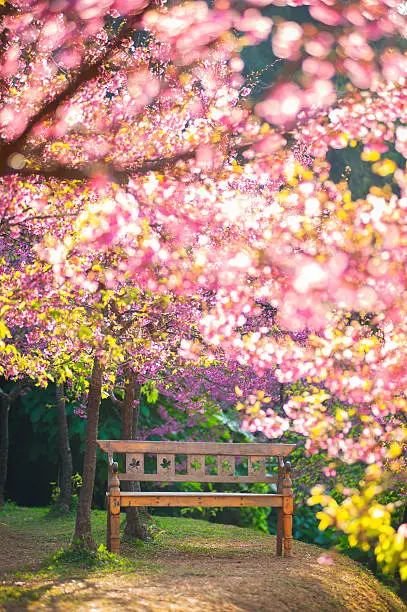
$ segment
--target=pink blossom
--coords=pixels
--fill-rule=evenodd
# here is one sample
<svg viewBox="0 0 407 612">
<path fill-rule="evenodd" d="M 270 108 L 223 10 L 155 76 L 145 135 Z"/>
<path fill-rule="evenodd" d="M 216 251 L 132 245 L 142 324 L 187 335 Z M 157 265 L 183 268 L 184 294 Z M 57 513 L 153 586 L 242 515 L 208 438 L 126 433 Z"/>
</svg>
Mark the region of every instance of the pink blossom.
<svg viewBox="0 0 407 612">
<path fill-rule="evenodd" d="M 303 31 L 301 26 L 294 22 L 289 21 L 279 24 L 272 40 L 273 51 L 276 56 L 286 59 L 294 60 L 300 58 L 299 51 L 302 43 Z"/>
<path fill-rule="evenodd" d="M 314 4 L 310 6 L 310 14 L 314 19 L 323 23 L 330 26 L 337 26 L 343 23 L 343 18 L 339 10 L 333 9 L 328 5 L 332 3 L 325 0 L 319 0 Z"/>
<path fill-rule="evenodd" d="M 348 58 L 344 60 L 344 66 L 348 74 L 354 85 L 362 89 L 368 89 L 371 85 L 374 74 L 374 69 L 372 65 L 367 63 L 363 64 L 353 59 Z"/>
<path fill-rule="evenodd" d="M 333 559 L 330 555 L 324 554 L 318 557 L 317 561 L 320 565 L 327 566 L 331 566 L 334 564 L 334 560 Z"/>
<path fill-rule="evenodd" d="M 397 151 L 406 157 L 407 157 L 407 126 L 398 126 L 396 129 L 396 142 L 395 147 Z"/>
<path fill-rule="evenodd" d="M 111 7 L 115 9 L 122 15 L 136 14 L 140 12 L 149 5 L 149 0 L 114 0 Z"/>
<path fill-rule="evenodd" d="M 238 18 L 235 22 L 235 26 L 237 29 L 250 35 L 252 41 L 255 43 L 261 42 L 267 38 L 272 28 L 273 22 L 270 18 L 262 16 L 261 12 L 254 8 L 250 8 L 245 10 L 241 17 Z"/>
<path fill-rule="evenodd" d="M 277 125 L 292 125 L 302 106 L 303 100 L 303 92 L 295 83 L 287 83 L 285 84 L 277 85 L 265 101 L 261 102 L 256 105 L 256 112 L 267 120 Z"/>
</svg>

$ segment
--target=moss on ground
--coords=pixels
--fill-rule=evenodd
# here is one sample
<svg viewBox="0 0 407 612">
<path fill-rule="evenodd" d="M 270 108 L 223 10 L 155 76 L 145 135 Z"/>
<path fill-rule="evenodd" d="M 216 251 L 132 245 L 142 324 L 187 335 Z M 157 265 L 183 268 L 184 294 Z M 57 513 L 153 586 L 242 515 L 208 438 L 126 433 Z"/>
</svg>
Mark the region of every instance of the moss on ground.
<svg viewBox="0 0 407 612">
<path fill-rule="evenodd" d="M 372 612 L 407 610 L 403 603 L 360 565 L 338 554 L 331 553 L 332 565 L 321 565 L 319 558 L 324 551 L 317 547 L 299 542 L 294 543 L 295 558 L 283 559 L 274 556 L 275 538 L 253 530 L 190 519 L 158 517 L 150 541 L 144 544 L 123 543 L 121 558 L 109 554 L 102 545 L 97 553 L 89 555 L 57 551 L 70 543 L 75 519 L 50 514 L 48 509 L 24 508 L 8 505 L 0 513 L 0 611 L 44 610 L 67 611 L 100 611 L 133 610 L 143 612 L 197 612 L 288 611 L 322 611 L 350 610 Z M 95 510 L 92 519 L 94 536 L 97 543 L 104 544 L 106 514 Z"/>
</svg>

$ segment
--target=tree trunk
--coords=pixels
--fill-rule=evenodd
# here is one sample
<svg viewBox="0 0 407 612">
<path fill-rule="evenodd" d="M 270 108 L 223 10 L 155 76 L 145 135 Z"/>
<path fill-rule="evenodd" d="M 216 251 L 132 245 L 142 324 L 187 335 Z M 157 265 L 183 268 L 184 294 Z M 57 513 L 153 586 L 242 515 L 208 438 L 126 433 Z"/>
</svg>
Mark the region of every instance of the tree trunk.
<svg viewBox="0 0 407 612">
<path fill-rule="evenodd" d="M 101 399 L 102 379 L 103 370 L 99 360 L 95 355 L 89 389 L 87 411 L 86 437 L 85 444 L 83 476 L 82 474 L 83 482 L 79 496 L 74 537 L 74 546 L 81 548 L 94 548 L 91 531 L 91 508 L 96 467 L 97 436 L 98 430 L 99 412 Z"/>
<path fill-rule="evenodd" d="M 132 440 L 132 435 L 133 413 L 135 397 L 135 373 L 129 369 L 125 373 L 125 382 L 124 397 L 122 405 L 121 418 L 122 421 L 121 426 L 121 436 L 122 440 Z"/>
<path fill-rule="evenodd" d="M 10 395 L 3 393 L 0 398 L 0 507 L 4 504 L 5 498 L 5 487 L 7 478 L 8 460 L 9 437 L 8 432 L 8 424 L 9 412 L 11 404 Z"/>
<path fill-rule="evenodd" d="M 71 508 L 72 500 L 72 458 L 69 438 L 69 434 L 65 402 L 64 385 L 65 384 L 61 383 L 56 385 L 56 393 L 59 433 L 59 449 L 61 466 L 60 473 L 60 480 L 59 484 L 60 488 L 59 506 L 62 512 L 68 513 Z"/>
<path fill-rule="evenodd" d="M 135 390 L 136 384 L 136 378 L 134 372 L 129 369 L 126 373 L 126 378 L 124 399 L 122 405 L 122 423 L 121 438 L 124 440 L 137 439 L 138 427 L 139 405 L 135 409 L 134 404 L 136 396 Z M 134 507 L 126 509 L 126 521 L 124 535 L 125 539 L 131 539 L 136 538 L 145 541 L 148 535 L 148 523 L 149 516 L 147 510 L 143 508 Z M 139 482 L 125 482 L 123 485 L 124 490 L 139 492 L 141 491 Z"/>
<path fill-rule="evenodd" d="M 400 585 L 399 589 L 398 594 L 405 604 L 406 602 L 407 604 L 407 581 L 401 581 L 401 578 L 400 580 Z M 403 514 L 400 525 L 403 524 L 407 523 L 407 505 L 405 505 L 403 510 Z"/>
</svg>

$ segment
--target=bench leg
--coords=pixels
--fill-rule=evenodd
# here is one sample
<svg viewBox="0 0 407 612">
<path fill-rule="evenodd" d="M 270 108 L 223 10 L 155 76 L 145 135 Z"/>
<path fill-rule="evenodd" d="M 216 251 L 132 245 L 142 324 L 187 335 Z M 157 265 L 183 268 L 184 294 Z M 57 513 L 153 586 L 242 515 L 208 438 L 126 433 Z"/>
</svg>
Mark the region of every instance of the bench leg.
<svg viewBox="0 0 407 612">
<path fill-rule="evenodd" d="M 291 466 L 290 462 L 284 460 L 284 467 L 285 475 L 282 483 L 283 505 L 282 510 L 283 520 L 283 537 L 284 557 L 292 557 L 292 528 L 293 518 L 294 502 L 292 484 L 290 476 Z"/>
<path fill-rule="evenodd" d="M 292 518 L 292 514 L 283 514 L 283 535 L 284 553 L 284 557 L 292 557 Z"/>
<path fill-rule="evenodd" d="M 107 539 L 107 547 L 109 551 L 119 555 L 120 551 L 120 500 L 113 496 L 109 497 L 108 512 Z"/>
<path fill-rule="evenodd" d="M 283 541 L 284 553 L 284 557 L 292 557 L 292 539 L 293 507 L 293 498 L 292 493 L 291 495 L 283 497 L 282 520 Z"/>
<path fill-rule="evenodd" d="M 276 555 L 278 556 L 282 556 L 283 540 L 283 516 L 282 509 L 277 509 L 277 530 L 276 551 Z"/>
<path fill-rule="evenodd" d="M 119 555 L 120 549 L 120 482 L 118 476 L 118 466 L 117 462 L 111 461 L 109 464 L 109 484 L 108 505 L 107 546 L 109 551 Z"/>
</svg>

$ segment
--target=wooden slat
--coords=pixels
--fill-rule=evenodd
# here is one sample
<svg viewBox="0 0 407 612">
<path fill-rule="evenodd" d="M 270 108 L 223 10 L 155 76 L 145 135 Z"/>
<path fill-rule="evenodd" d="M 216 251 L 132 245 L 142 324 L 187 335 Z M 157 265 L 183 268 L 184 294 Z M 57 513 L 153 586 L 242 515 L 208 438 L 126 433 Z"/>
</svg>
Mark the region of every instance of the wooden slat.
<svg viewBox="0 0 407 612">
<path fill-rule="evenodd" d="M 188 480 L 186 481 L 200 482 L 203 477 L 207 476 L 205 473 L 205 456 L 201 455 L 187 455 L 187 474 Z"/>
<path fill-rule="evenodd" d="M 264 506 L 281 508 L 283 501 L 283 496 L 276 494 L 255 494 L 221 493 L 149 493 L 131 493 L 121 492 L 120 494 L 122 507 L 140 506 L 181 507 L 253 507 Z"/>
<path fill-rule="evenodd" d="M 175 455 L 168 454 L 157 454 L 157 474 L 153 476 L 155 476 L 155 480 L 160 480 L 167 481 L 169 477 L 175 476 Z"/>
<path fill-rule="evenodd" d="M 266 474 L 266 458 L 259 456 L 248 456 L 248 475 L 251 476 L 258 477 L 258 482 L 265 482 Z"/>
<path fill-rule="evenodd" d="M 108 453 L 108 490 L 110 489 L 111 483 L 111 466 L 113 462 L 113 453 Z"/>
<path fill-rule="evenodd" d="M 296 444 L 264 443 L 218 443 L 196 442 L 174 442 L 160 441 L 156 442 L 140 441 L 98 440 L 98 444 L 101 449 L 106 452 L 129 453 L 174 454 L 193 455 L 221 455 L 248 456 L 252 455 L 257 456 L 286 456 L 295 448 Z"/>
<path fill-rule="evenodd" d="M 226 479 L 230 477 L 234 477 L 235 471 L 235 456 L 224 455 L 226 456 L 220 456 L 218 464 L 219 466 L 218 473 L 220 476 L 222 481 L 227 481 Z"/>
<path fill-rule="evenodd" d="M 277 476 L 259 476 L 255 473 L 252 475 L 241 475 L 237 476 L 233 475 L 216 475 L 204 474 L 200 475 L 191 473 L 192 474 L 180 474 L 176 473 L 172 475 L 162 474 L 163 475 L 153 474 L 140 474 L 135 478 L 136 475 L 131 473 L 121 473 L 117 475 L 121 481 L 129 481 L 136 480 L 142 482 L 155 482 L 159 481 L 168 482 L 208 482 L 215 483 L 219 482 L 230 483 L 255 483 L 260 482 L 270 484 L 277 483 Z"/>
<path fill-rule="evenodd" d="M 126 473 L 132 476 L 132 479 L 142 477 L 144 473 L 144 454 L 126 453 Z"/>
</svg>

